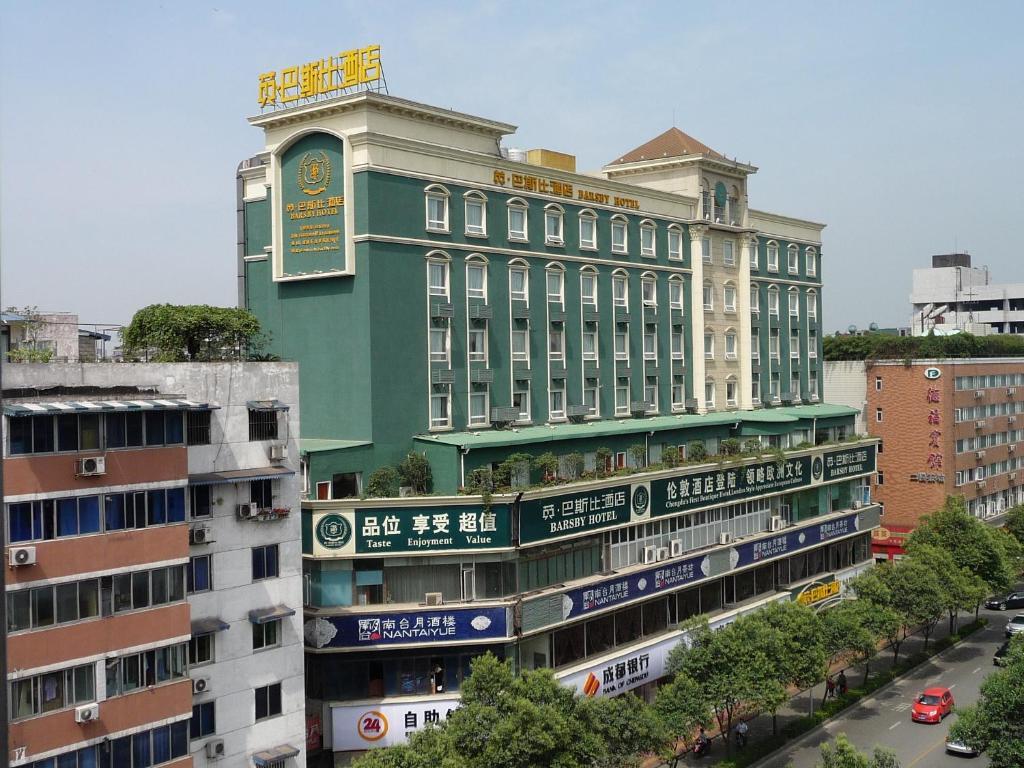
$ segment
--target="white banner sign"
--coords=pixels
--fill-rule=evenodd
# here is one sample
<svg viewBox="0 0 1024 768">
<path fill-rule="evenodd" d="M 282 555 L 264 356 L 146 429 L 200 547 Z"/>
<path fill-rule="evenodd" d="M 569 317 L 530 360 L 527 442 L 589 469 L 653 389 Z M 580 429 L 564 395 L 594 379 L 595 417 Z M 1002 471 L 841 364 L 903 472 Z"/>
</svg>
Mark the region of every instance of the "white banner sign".
<svg viewBox="0 0 1024 768">
<path fill-rule="evenodd" d="M 357 705 L 336 705 L 331 707 L 333 751 L 358 751 L 404 743 L 412 733 L 428 724 L 442 721 L 459 705 L 460 699 L 457 695 L 420 700 L 380 702 Z"/>
<path fill-rule="evenodd" d="M 556 676 L 560 683 L 575 690 L 579 695 L 598 696 L 617 695 L 661 678 L 666 675 L 666 663 L 669 652 L 681 641 L 683 635 L 676 633 L 656 643 L 614 656 L 610 656 L 584 669 Z"/>
</svg>

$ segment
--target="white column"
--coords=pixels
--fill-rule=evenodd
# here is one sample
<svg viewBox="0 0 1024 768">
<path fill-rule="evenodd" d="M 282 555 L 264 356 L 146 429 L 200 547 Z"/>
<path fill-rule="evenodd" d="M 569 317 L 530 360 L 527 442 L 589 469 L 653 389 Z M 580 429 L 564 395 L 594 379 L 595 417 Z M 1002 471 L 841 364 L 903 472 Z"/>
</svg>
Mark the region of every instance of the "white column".
<svg viewBox="0 0 1024 768">
<path fill-rule="evenodd" d="M 737 281 L 739 295 L 738 299 L 739 325 L 738 351 L 740 366 L 740 394 L 738 401 L 741 410 L 751 410 L 753 406 L 751 390 L 752 382 L 750 290 L 751 284 L 750 273 L 751 255 L 757 243 L 756 234 L 746 233 L 742 236 Z"/>
<path fill-rule="evenodd" d="M 691 305 L 690 310 L 693 354 L 690 363 L 692 373 L 693 389 L 692 395 L 698 402 L 697 412 L 703 414 L 707 412 L 704 396 L 704 387 L 706 375 L 704 352 L 704 330 L 703 285 L 704 280 L 703 269 L 702 241 L 707 232 L 706 226 L 690 225 L 689 232 L 691 243 Z"/>
</svg>

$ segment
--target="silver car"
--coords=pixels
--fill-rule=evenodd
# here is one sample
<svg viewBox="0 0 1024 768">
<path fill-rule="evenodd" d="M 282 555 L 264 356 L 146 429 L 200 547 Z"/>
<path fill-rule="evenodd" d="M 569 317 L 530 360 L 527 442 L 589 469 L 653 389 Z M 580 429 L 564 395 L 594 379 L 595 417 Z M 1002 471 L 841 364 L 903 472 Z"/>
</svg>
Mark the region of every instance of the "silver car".
<svg viewBox="0 0 1024 768">
<path fill-rule="evenodd" d="M 1019 614 L 1015 616 L 1007 623 L 1005 632 L 1007 639 L 1017 634 L 1024 633 L 1024 614 Z"/>
<path fill-rule="evenodd" d="M 945 744 L 946 751 L 969 756 L 975 756 L 979 754 L 979 751 L 961 741 L 947 737 Z"/>
</svg>

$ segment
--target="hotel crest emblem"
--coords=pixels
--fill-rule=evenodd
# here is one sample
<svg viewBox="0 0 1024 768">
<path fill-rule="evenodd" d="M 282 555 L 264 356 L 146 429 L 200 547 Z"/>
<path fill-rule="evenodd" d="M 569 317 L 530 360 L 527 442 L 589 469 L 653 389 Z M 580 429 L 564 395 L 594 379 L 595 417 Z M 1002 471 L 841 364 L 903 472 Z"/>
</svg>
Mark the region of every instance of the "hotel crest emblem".
<svg viewBox="0 0 1024 768">
<path fill-rule="evenodd" d="M 304 154 L 298 168 L 298 186 L 303 193 L 312 196 L 318 195 L 327 189 L 330 182 L 332 169 L 330 161 L 326 153 L 322 150 L 308 152 Z"/>
</svg>

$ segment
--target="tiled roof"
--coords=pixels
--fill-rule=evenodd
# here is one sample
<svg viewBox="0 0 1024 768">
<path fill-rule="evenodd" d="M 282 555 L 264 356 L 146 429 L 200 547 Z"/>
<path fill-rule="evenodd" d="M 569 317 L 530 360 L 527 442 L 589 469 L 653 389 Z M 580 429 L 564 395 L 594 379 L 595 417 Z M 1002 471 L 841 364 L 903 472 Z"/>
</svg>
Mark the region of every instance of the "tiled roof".
<svg viewBox="0 0 1024 768">
<path fill-rule="evenodd" d="M 624 164 L 648 160 L 689 155 L 704 155 L 724 159 L 724 156 L 701 142 L 676 128 L 672 127 L 667 131 L 615 160 L 611 164 Z"/>
</svg>

